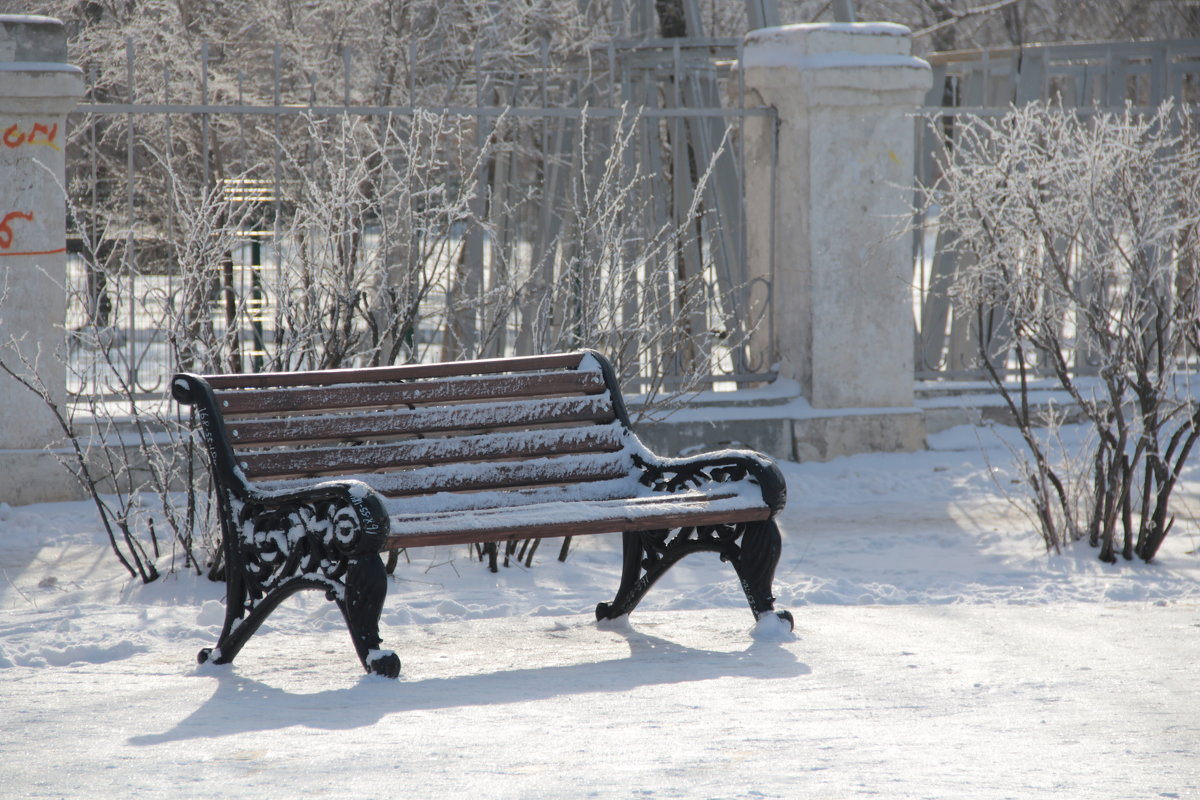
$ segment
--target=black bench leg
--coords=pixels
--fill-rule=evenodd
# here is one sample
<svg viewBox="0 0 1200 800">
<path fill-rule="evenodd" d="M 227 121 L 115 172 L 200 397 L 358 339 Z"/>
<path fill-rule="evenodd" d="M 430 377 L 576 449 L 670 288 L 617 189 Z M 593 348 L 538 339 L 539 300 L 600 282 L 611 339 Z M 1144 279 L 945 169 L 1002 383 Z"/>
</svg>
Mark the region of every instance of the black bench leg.
<svg viewBox="0 0 1200 800">
<path fill-rule="evenodd" d="M 356 560 L 348 569 L 344 580 L 346 589 L 344 599 L 338 602 L 360 660 L 367 672 L 394 678 L 400 674 L 400 660 L 394 652 L 380 649 L 379 621 L 387 592 L 387 572 L 382 560 L 379 556 L 369 555 Z"/>
<path fill-rule="evenodd" d="M 772 612 L 785 621 L 794 629 L 794 618 L 789 611 L 775 612 L 772 590 L 775 571 L 781 552 L 781 537 L 774 519 L 758 522 L 748 523 L 742 536 L 737 556 L 731 559 L 751 609 L 757 619 L 761 619 L 767 614 Z"/>
<path fill-rule="evenodd" d="M 620 585 L 612 603 L 599 603 L 595 612 L 598 620 L 615 619 L 628 614 L 635 608 L 653 584 L 678 558 L 671 559 L 669 563 L 662 564 L 663 544 L 669 531 L 650 531 L 646 532 L 624 532 L 623 537 L 623 569 Z"/>
<path fill-rule="evenodd" d="M 198 663 L 230 664 L 246 643 L 268 617 L 282 602 L 293 594 L 304 589 L 322 589 L 328 591 L 328 585 L 304 579 L 288 580 L 256 601 L 252 599 L 239 570 L 226 568 L 227 587 L 226 618 L 222 632 L 215 648 L 203 648 L 198 655 Z"/>
<path fill-rule="evenodd" d="M 774 520 L 676 531 L 654 531 L 624 534 L 624 556 L 621 582 L 614 600 L 610 603 L 599 603 L 596 609 L 597 620 L 615 619 L 628 614 L 637 606 L 650 588 L 668 569 L 685 556 L 700 551 L 718 552 L 722 559 L 732 563 L 756 620 L 773 613 L 794 628 L 794 621 L 790 611 L 775 612 L 772 591 L 774 574 L 781 552 L 781 538 Z"/>
<path fill-rule="evenodd" d="M 367 672 L 395 678 L 400 672 L 400 660 L 394 652 L 378 649 L 381 642 L 378 625 L 387 590 L 387 573 L 381 558 L 374 553 L 349 561 L 343 580 L 343 599 L 337 599 L 337 583 L 300 577 L 286 580 L 255 602 L 250 601 L 250 594 L 239 571 L 227 569 L 227 609 L 225 625 L 216 647 L 202 649 L 198 655 L 199 663 L 227 664 L 232 662 L 242 648 L 272 612 L 287 598 L 299 591 L 315 589 L 326 592 L 328 598 L 336 600 L 346 622 L 360 660 Z"/>
<path fill-rule="evenodd" d="M 247 640 L 259 626 L 269 610 L 257 614 L 247 601 L 248 593 L 240 572 L 231 562 L 229 548 L 226 546 L 225 561 L 226 601 L 226 614 L 222 632 L 215 647 L 200 650 L 196 658 L 200 664 L 211 662 L 217 664 L 231 663 Z"/>
</svg>

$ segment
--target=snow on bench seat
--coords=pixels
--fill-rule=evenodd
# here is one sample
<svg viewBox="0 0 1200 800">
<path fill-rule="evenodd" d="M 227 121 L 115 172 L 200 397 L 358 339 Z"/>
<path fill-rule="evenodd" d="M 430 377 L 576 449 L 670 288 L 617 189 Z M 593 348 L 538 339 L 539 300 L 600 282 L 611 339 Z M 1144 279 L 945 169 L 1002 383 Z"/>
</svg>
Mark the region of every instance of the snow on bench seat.
<svg viewBox="0 0 1200 800">
<path fill-rule="evenodd" d="M 573 499 L 497 508 L 389 515 L 390 526 L 387 547 L 394 548 L 450 543 L 466 543 L 513 539 L 670 529 L 682 526 L 717 525 L 768 519 L 772 512 L 762 502 L 761 494 L 742 491 L 719 494 L 700 492 L 684 492 L 670 495 L 598 500 Z"/>
</svg>

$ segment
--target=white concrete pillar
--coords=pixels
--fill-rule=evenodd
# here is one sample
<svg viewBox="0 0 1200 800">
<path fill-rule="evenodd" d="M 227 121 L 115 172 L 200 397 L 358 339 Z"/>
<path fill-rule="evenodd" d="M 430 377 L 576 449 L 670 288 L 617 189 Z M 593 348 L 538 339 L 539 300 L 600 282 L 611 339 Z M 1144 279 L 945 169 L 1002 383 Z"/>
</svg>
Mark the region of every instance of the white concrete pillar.
<svg viewBox="0 0 1200 800">
<path fill-rule="evenodd" d="M 22 15 L 0 15 L 0 284 L 7 293 L 0 307 L 0 347 L 18 338 L 21 354 L 38 365 L 35 369 L 56 401 L 65 400 L 65 371 L 58 358 L 63 355 L 65 312 L 65 175 L 66 117 L 84 91 L 81 70 L 66 63 L 66 34 L 60 21 L 46 17 Z M 42 400 L 5 375 L 0 375 L 0 450 L 41 449 L 62 435 Z M 0 501 L 21 502 L 39 498 L 38 490 L 0 491 Z M 3 355 L 7 362 L 17 363 L 10 350 Z M 65 475 L 55 463 L 54 471 Z"/>
<path fill-rule="evenodd" d="M 928 63 L 912 56 L 909 30 L 889 23 L 836 23 L 797 25 L 755 30 L 746 36 L 742 64 L 748 103 L 772 106 L 777 110 L 777 139 L 772 135 L 770 118 L 748 119 L 746 139 L 748 265 L 752 277 L 773 275 L 773 336 L 759 330 L 754 345 L 778 363 L 783 377 L 796 379 L 814 408 L 911 407 L 913 402 L 912 308 L 910 239 L 894 236 L 911 199 L 914 149 L 914 117 L 932 81 Z"/>
</svg>

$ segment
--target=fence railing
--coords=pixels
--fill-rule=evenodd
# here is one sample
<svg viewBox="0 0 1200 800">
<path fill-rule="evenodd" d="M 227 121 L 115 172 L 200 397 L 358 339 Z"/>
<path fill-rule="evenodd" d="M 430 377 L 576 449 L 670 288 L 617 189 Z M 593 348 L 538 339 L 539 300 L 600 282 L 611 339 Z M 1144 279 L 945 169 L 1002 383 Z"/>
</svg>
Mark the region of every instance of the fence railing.
<svg viewBox="0 0 1200 800">
<path fill-rule="evenodd" d="M 1195 111 L 1200 100 L 1200 38 L 1168 41 L 1071 44 L 939 53 L 928 56 L 935 80 L 918 123 L 917 181 L 929 187 L 936 183 L 938 155 L 942 148 L 954 146 L 956 126 L 970 124 L 973 118 L 1002 116 L 1011 106 L 1040 101 L 1061 105 L 1065 113 L 1088 115 L 1106 111 L 1121 113 L 1128 107 L 1149 114 L 1168 98 Z M 914 237 L 914 299 L 916 376 L 920 379 L 947 378 L 982 379 L 986 376 L 979 359 L 980 345 L 971 320 L 956 318 L 947 291 L 957 268 L 956 257 L 934 214 L 928 219 L 919 219 Z M 994 328 L 998 342 L 1006 335 L 1002 319 Z M 1084 359 L 1076 359 L 1075 369 L 1085 372 L 1089 367 Z M 991 353 L 998 345 L 984 343 Z"/>
<path fill-rule="evenodd" d="M 291 68 L 279 46 L 265 64 L 224 65 L 206 44 L 193 65 L 146 67 L 130 42 L 121 69 L 89 69 L 89 96 L 72 116 L 69 148 L 71 391 L 82 395 L 160 395 L 175 370 L 238 371 L 311 368 L 522 354 L 572 347 L 599 347 L 614 357 L 631 394 L 723 387 L 772 378 L 767 364 L 753 363 L 745 346 L 751 331 L 771 320 L 746 318 L 750 291 L 760 298 L 771 286 L 746 278 L 740 124 L 772 110 L 746 107 L 735 70 L 741 40 L 614 40 L 575 66 L 551 65 L 546 50 L 495 70 L 479 49 L 471 66 L 440 86 L 410 84 L 378 92 L 383 76 L 363 75 L 345 54 L 339 77 Z"/>
</svg>

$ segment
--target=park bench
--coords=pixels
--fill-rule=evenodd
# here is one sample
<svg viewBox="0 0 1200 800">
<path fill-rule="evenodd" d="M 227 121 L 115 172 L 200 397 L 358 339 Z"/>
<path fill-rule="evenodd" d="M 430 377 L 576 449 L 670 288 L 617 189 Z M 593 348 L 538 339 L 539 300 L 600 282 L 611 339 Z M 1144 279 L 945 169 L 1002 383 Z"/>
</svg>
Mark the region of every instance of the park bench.
<svg viewBox="0 0 1200 800">
<path fill-rule="evenodd" d="M 768 457 L 747 450 L 723 450 L 685 458 L 661 458 L 648 451 L 633 433 L 613 368 L 600 354 L 588 352 L 358 369 L 198 376 L 182 372 L 172 379 L 173 398 L 192 407 L 208 453 L 221 529 L 227 589 L 226 619 L 217 646 L 200 651 L 199 662 L 229 663 L 280 602 L 301 589 L 320 589 L 340 607 L 365 670 L 395 678 L 401 665 L 395 653 L 381 650 L 378 624 L 389 580 L 380 553 L 427 545 L 501 543 L 604 533 L 623 533 L 624 564 L 615 600 L 597 605 L 597 619 L 615 619 L 631 612 L 654 582 L 682 557 L 698 551 L 714 551 L 732 565 L 759 624 L 792 624 L 789 612 L 775 612 L 772 585 L 781 539 L 773 518 L 785 503 L 786 487 L 779 469 Z"/>
</svg>

